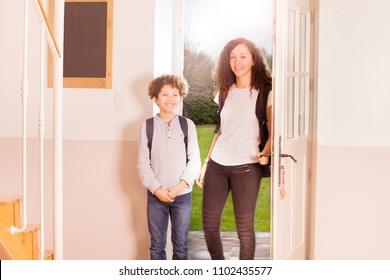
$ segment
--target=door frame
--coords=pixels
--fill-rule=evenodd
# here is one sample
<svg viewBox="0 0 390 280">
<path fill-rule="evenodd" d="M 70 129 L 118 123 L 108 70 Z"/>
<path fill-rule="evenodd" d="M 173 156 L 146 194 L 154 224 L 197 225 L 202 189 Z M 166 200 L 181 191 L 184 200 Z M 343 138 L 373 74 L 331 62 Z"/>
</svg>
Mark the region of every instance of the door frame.
<svg viewBox="0 0 390 280">
<path fill-rule="evenodd" d="M 310 68 L 312 69 L 310 75 L 310 83 L 309 87 L 310 93 L 309 107 L 308 132 L 310 169 L 308 171 L 308 198 L 307 205 L 308 217 L 307 219 L 308 223 L 307 227 L 308 231 L 307 236 L 308 239 L 307 244 L 308 246 L 306 255 L 310 259 L 314 254 L 314 236 L 315 190 L 316 162 L 317 132 L 317 80 L 318 26 L 319 0 L 309 0 L 311 13 L 310 44 Z M 177 60 L 177 56 L 174 55 L 174 51 L 179 49 L 180 44 L 184 45 L 182 36 L 184 11 L 183 9 L 185 0 L 167 0 L 163 1 L 172 5 L 172 30 L 171 37 L 173 45 L 171 45 L 172 55 L 171 67 L 174 68 L 175 74 L 182 74 L 182 60 Z M 273 161 L 271 183 L 271 199 L 270 220 L 271 225 L 270 230 L 270 259 L 274 259 L 273 254 L 275 248 L 274 239 L 275 228 L 274 227 L 274 219 L 275 211 L 273 199 L 275 195 L 273 185 L 277 184 L 279 178 L 275 172 L 279 167 L 275 159 L 279 157 L 278 144 L 278 137 L 274 132 L 272 142 L 272 157 Z M 282 71 L 279 68 L 275 59 L 275 46 L 276 48 L 275 36 L 276 12 L 277 4 L 286 0 L 273 0 L 274 6 L 274 43 L 272 67 L 273 71 Z M 275 117 L 280 109 L 273 106 L 273 126 L 276 122 Z M 274 87 L 273 103 L 274 105 L 279 89 Z M 273 78 L 273 84 L 275 87 L 275 81 Z"/>
</svg>

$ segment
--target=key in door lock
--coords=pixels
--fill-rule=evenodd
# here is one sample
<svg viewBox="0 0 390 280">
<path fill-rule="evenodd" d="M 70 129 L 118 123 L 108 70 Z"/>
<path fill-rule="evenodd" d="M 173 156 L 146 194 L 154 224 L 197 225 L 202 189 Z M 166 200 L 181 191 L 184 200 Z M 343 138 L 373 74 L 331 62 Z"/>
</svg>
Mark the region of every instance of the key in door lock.
<svg viewBox="0 0 390 280">
<path fill-rule="evenodd" d="M 286 191 L 284 185 L 285 179 L 284 181 L 285 177 L 285 167 L 283 164 L 281 167 L 281 177 L 280 192 L 280 196 L 281 200 L 285 200 L 284 199 L 286 195 Z"/>
<path fill-rule="evenodd" d="M 286 170 L 285 166 L 281 164 L 281 158 L 283 157 L 287 157 L 293 160 L 295 164 L 297 161 L 292 155 L 286 154 L 282 154 L 281 151 L 281 136 L 279 136 L 279 168 L 278 185 L 280 188 L 280 196 L 282 200 L 286 197 L 286 190 L 284 185 L 285 183 L 285 176 Z"/>
</svg>

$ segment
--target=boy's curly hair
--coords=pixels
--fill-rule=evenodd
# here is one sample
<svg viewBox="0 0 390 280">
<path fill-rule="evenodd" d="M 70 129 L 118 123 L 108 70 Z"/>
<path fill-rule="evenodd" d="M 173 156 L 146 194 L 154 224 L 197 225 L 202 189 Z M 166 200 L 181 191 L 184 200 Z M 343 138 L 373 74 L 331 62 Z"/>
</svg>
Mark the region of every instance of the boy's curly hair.
<svg viewBox="0 0 390 280">
<path fill-rule="evenodd" d="M 174 75 L 162 75 L 160 76 L 155 78 L 149 83 L 148 90 L 148 94 L 152 100 L 153 97 L 158 98 L 158 95 L 163 87 L 166 85 L 170 85 L 173 89 L 174 88 L 178 89 L 180 95 L 183 99 L 188 93 L 188 84 L 186 80 L 182 77 Z"/>
</svg>

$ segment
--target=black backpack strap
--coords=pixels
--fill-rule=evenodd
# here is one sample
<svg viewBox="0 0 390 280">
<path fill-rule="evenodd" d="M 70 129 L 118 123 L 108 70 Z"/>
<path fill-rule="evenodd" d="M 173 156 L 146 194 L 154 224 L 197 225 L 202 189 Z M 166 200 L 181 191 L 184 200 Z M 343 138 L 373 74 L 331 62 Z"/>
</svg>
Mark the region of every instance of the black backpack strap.
<svg viewBox="0 0 390 280">
<path fill-rule="evenodd" d="M 256 115 L 258 119 L 259 123 L 260 134 L 259 137 L 261 141 L 260 145 L 259 146 L 259 151 L 262 151 L 267 140 L 269 136 L 269 133 L 267 127 L 267 118 L 266 113 L 268 96 L 271 89 L 271 87 L 267 87 L 265 88 L 264 89 L 264 93 L 262 97 L 260 93 L 259 93 L 257 98 L 256 105 Z"/>
<path fill-rule="evenodd" d="M 271 89 L 270 87 L 266 87 L 264 90 L 264 92 L 263 96 L 261 96 L 260 92 L 257 97 L 256 106 L 256 115 L 259 121 L 263 121 L 267 122 L 266 110 L 267 106 L 268 96 Z"/>
<path fill-rule="evenodd" d="M 181 128 L 184 135 L 184 139 L 186 154 L 186 162 L 188 162 L 188 126 L 187 119 L 184 117 L 180 115 L 178 116 Z"/>
<path fill-rule="evenodd" d="M 149 159 L 151 159 L 151 152 L 152 144 L 154 129 L 154 119 L 153 117 L 146 120 L 146 126 L 147 144 L 149 151 Z M 179 115 L 179 120 L 182 131 L 184 136 L 184 140 L 186 153 L 186 162 L 188 162 L 188 126 L 187 119 L 184 117 Z"/>
<path fill-rule="evenodd" d="M 147 144 L 149 151 L 149 159 L 151 159 L 151 152 L 152 144 L 154 129 L 154 119 L 153 117 L 146 120 L 146 128 L 147 142 L 148 140 Z"/>
</svg>

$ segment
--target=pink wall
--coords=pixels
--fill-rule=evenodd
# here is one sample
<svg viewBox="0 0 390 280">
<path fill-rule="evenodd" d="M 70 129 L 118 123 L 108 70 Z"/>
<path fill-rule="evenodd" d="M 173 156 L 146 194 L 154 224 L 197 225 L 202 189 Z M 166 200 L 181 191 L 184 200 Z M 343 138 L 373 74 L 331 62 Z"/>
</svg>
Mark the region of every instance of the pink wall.
<svg viewBox="0 0 390 280">
<path fill-rule="evenodd" d="M 148 241 L 149 237 L 146 222 L 146 189 L 140 185 L 136 169 L 137 142 L 131 141 L 83 141 L 72 140 L 64 142 L 64 222 L 66 226 L 64 234 L 65 257 L 72 259 L 148 259 Z"/>
<path fill-rule="evenodd" d="M 390 19 L 388 15 L 390 3 L 385 1 L 328 0 L 316 2 L 320 10 L 315 16 L 318 26 L 317 55 L 318 67 L 315 71 L 318 79 L 314 86 L 318 95 L 315 129 L 316 133 L 314 151 L 314 170 L 313 179 L 311 219 L 311 257 L 315 259 L 390 259 L 390 251 L 388 213 L 390 213 L 390 205 L 387 198 L 390 197 L 387 162 L 390 155 L 390 115 L 388 111 L 390 100 L 389 65 L 390 55 L 389 51 L 390 40 L 388 36 L 381 36 L 389 33 Z"/>
<path fill-rule="evenodd" d="M 315 259 L 390 259 L 390 239 L 390 227 L 388 221 L 389 206 L 388 199 L 390 195 L 390 184 L 388 180 L 389 171 L 386 163 L 390 156 L 390 148 L 364 147 L 319 146 L 317 152 L 317 182 L 319 182 L 316 192 L 315 249 Z"/>
<path fill-rule="evenodd" d="M 137 142 L 132 141 L 94 141 L 64 140 L 64 170 L 63 177 L 64 211 L 64 259 L 148 259 L 148 251 L 149 237 L 146 221 L 146 190 L 140 184 L 136 169 Z M 0 178 L 1 194 L 16 194 L 21 193 L 21 140 L 11 138 L 0 138 L 0 153 L 2 157 L 0 164 L 1 174 Z M 38 140 L 29 139 L 28 144 L 28 189 L 29 193 L 28 202 L 29 223 L 39 223 L 39 199 L 38 157 Z M 45 184 L 46 206 L 48 215 L 45 220 L 47 227 L 45 231 L 47 235 L 45 240 L 48 248 L 52 248 L 52 207 L 50 198 L 52 197 L 51 154 L 52 143 L 48 140 L 46 144 L 46 170 Z"/>
</svg>

